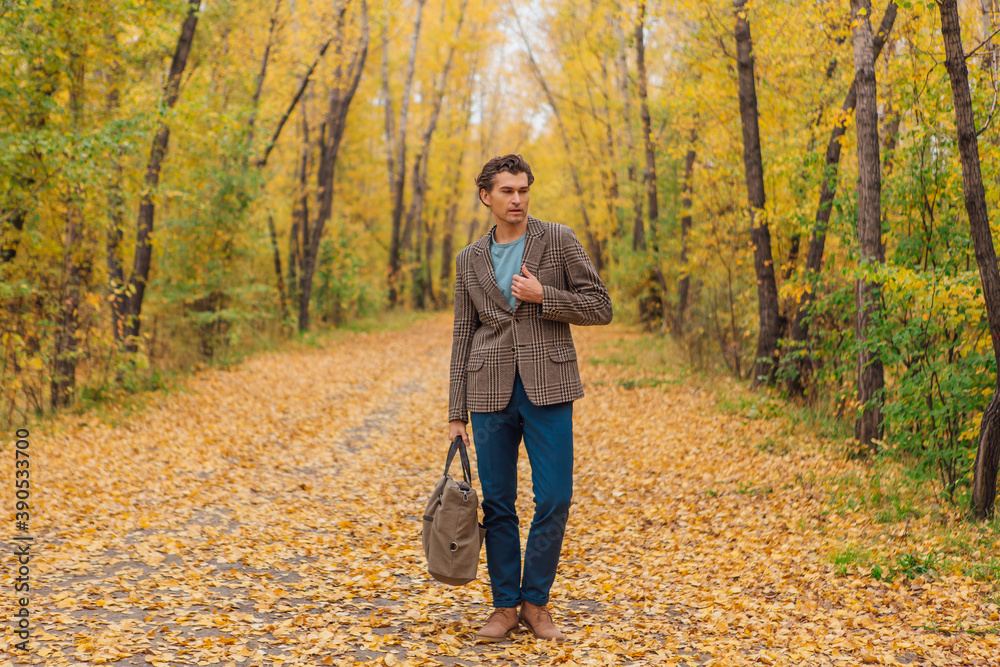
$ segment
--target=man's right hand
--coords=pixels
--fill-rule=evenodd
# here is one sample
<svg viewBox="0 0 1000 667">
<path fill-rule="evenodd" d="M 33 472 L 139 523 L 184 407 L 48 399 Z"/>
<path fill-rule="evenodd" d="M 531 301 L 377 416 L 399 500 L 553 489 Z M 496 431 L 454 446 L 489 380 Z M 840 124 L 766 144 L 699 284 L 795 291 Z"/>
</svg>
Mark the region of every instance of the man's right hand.
<svg viewBox="0 0 1000 667">
<path fill-rule="evenodd" d="M 461 420 L 453 420 L 449 422 L 449 442 L 453 442 L 458 435 L 462 435 L 466 448 L 471 447 L 470 439 L 467 430 L 467 423 Z"/>
</svg>

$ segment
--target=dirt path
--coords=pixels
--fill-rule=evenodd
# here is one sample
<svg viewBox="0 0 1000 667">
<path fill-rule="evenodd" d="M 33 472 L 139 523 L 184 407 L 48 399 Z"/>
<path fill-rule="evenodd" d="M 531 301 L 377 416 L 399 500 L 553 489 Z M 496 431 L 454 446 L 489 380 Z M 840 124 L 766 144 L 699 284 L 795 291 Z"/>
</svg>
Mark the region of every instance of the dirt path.
<svg viewBox="0 0 1000 667">
<path fill-rule="evenodd" d="M 471 636 L 490 611 L 484 557 L 479 581 L 459 589 L 440 585 L 425 575 L 419 533 L 423 504 L 444 460 L 451 317 L 439 314 L 402 331 L 346 334 L 324 349 L 260 355 L 229 371 L 203 371 L 185 383 L 186 391 L 161 397 L 122 424 L 110 425 L 93 415 L 69 416 L 32 435 L 33 488 L 32 635 L 30 654 L 16 653 L 12 622 L 0 634 L 0 664 L 229 665 L 424 665 L 891 664 L 989 664 L 1000 652 L 996 631 L 997 608 L 971 580 L 955 575 L 887 583 L 867 577 L 838 575 L 829 555 L 879 526 L 863 515 L 834 511 L 835 484 L 847 464 L 822 452 L 782 419 L 750 419 L 718 412 L 712 392 L 672 375 L 653 375 L 634 365 L 615 363 L 619 340 L 639 336 L 625 327 L 573 328 L 587 395 L 575 405 L 576 474 L 574 504 L 551 606 L 571 641 L 556 647 L 521 634 L 505 645 L 475 645 Z M 519 509 L 524 540 L 532 510 L 528 464 L 522 456 Z M 3 618 L 12 619 L 14 567 L 8 558 L 0 574 Z M 5 484 L 5 507 L 13 507 L 12 485 Z"/>
</svg>

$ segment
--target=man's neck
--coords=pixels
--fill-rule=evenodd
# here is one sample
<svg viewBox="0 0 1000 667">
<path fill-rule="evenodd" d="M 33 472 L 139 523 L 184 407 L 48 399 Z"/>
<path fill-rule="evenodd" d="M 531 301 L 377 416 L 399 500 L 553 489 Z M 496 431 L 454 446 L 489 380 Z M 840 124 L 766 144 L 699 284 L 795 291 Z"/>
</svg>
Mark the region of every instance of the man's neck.
<svg viewBox="0 0 1000 667">
<path fill-rule="evenodd" d="M 509 243 L 517 240 L 525 234 L 527 229 L 527 218 L 522 222 L 516 225 L 501 221 L 496 219 L 496 228 L 494 231 L 494 240 L 498 243 Z"/>
</svg>

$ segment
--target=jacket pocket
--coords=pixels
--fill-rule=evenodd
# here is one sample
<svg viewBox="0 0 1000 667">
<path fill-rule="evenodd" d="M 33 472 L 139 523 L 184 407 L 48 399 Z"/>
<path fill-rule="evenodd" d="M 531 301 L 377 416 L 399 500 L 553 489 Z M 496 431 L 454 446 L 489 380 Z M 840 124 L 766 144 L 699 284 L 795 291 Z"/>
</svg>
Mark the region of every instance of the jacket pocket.
<svg viewBox="0 0 1000 667">
<path fill-rule="evenodd" d="M 549 348 L 548 353 L 550 360 L 557 362 L 563 362 L 573 360 L 577 358 L 575 348 L 572 346 L 559 346 Z"/>
<path fill-rule="evenodd" d="M 483 365 L 485 361 L 485 355 L 478 355 L 476 356 L 470 356 L 468 363 L 467 370 L 470 371 L 476 371 L 480 369 Z"/>
</svg>

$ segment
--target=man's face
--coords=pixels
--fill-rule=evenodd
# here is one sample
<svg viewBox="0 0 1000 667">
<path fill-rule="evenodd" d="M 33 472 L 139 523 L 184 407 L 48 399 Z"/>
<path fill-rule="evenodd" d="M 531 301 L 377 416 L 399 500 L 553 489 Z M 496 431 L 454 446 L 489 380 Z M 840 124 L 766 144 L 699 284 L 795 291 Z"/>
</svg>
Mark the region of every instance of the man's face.
<svg viewBox="0 0 1000 667">
<path fill-rule="evenodd" d="M 492 191 L 481 190 L 480 195 L 485 204 L 489 206 L 496 218 L 500 221 L 515 225 L 520 223 L 526 219 L 529 199 L 529 189 L 527 173 L 512 174 L 505 171 L 498 173 L 494 180 Z"/>
</svg>

